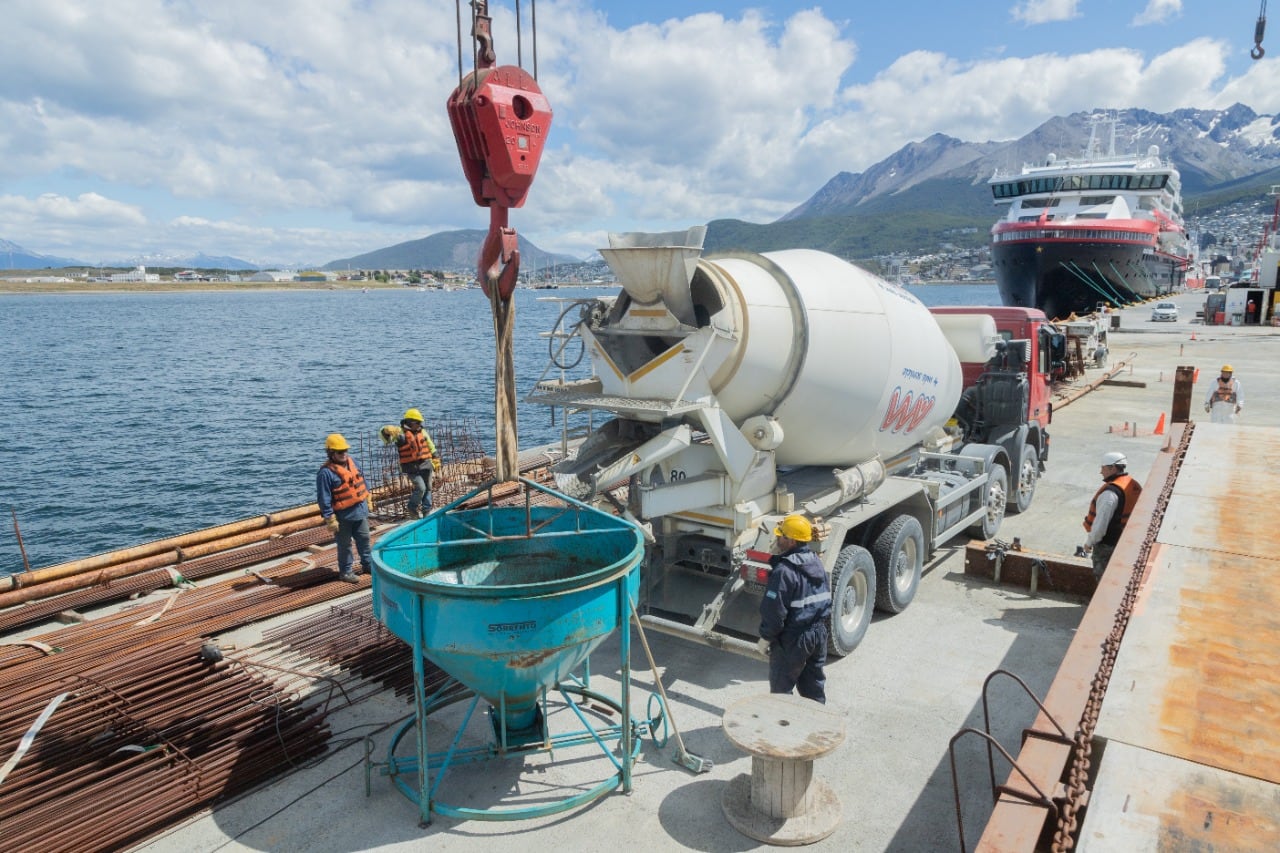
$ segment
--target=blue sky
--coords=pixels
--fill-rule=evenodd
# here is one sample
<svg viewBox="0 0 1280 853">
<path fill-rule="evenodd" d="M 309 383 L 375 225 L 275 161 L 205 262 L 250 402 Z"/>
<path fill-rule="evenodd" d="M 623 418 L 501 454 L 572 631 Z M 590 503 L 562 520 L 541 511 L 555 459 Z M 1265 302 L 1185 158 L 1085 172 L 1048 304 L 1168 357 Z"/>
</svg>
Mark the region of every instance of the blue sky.
<svg viewBox="0 0 1280 853">
<path fill-rule="evenodd" d="M 1280 111 L 1280 19 L 1261 61 L 1249 59 L 1258 0 L 1005 0 L 795 3 L 712 0 L 537 0 L 539 80 L 556 114 L 541 169 L 524 207 L 511 212 L 511 225 L 543 248 L 586 258 L 612 231 L 681 229 L 719 217 L 770 222 L 804 201 L 839 171 L 861 171 L 910 142 L 940 132 L 972 142 L 1017 138 L 1053 116 L 1098 108 L 1222 108 L 1239 101 L 1268 116 Z M 33 251 L 96 262 L 140 256 L 229 255 L 264 264 L 309 266 L 446 230 L 488 226 L 464 180 L 443 103 L 457 81 L 455 1 L 433 0 L 5 0 L 5 50 L 0 53 L 0 237 Z M 516 63 L 514 1 L 490 0 L 499 63 Z M 526 66 L 530 61 L 529 0 L 523 0 Z"/>
</svg>

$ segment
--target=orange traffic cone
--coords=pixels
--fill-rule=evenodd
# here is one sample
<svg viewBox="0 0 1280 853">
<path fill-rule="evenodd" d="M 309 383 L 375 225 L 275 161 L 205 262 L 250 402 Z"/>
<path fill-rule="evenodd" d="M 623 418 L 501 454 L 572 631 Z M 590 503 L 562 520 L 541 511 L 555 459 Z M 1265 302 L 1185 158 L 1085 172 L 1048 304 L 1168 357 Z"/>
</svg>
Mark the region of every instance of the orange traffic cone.
<svg viewBox="0 0 1280 853">
<path fill-rule="evenodd" d="M 1193 332 L 1190 339 L 1193 341 L 1197 340 L 1196 339 L 1196 336 L 1194 332 Z"/>
<path fill-rule="evenodd" d="M 1161 413 L 1153 433 L 1155 435 L 1163 435 L 1165 430 L 1166 416 L 1164 412 Z"/>
</svg>

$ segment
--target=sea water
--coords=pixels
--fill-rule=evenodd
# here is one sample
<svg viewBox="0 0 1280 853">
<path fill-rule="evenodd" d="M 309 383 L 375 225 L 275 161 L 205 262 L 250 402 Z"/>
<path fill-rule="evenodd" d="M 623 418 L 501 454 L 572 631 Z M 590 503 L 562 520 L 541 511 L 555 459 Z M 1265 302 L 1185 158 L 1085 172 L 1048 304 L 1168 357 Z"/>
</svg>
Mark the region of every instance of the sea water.
<svg viewBox="0 0 1280 853">
<path fill-rule="evenodd" d="M 311 502 L 326 433 L 371 440 L 380 425 L 397 423 L 406 408 L 419 407 L 429 423 L 449 419 L 473 426 L 483 449 L 493 452 L 494 336 L 488 301 L 480 290 L 405 290 L 227 291 L 0 295 L 0 361 L 5 367 L 0 403 L 0 573 L 21 571 L 23 565 L 13 525 L 15 515 L 31 567 L 37 568 Z M 617 288 L 516 291 L 515 369 L 518 398 L 523 398 L 548 367 L 549 332 L 563 311 L 571 324 L 578 316 L 571 300 L 617 293 Z M 909 287 L 926 304 L 999 304 L 994 285 Z M 522 448 L 557 441 L 561 431 L 548 408 L 520 403 L 518 418 Z M 575 341 L 561 358 L 571 364 L 580 352 Z M 587 358 L 565 375 L 585 376 Z"/>
</svg>

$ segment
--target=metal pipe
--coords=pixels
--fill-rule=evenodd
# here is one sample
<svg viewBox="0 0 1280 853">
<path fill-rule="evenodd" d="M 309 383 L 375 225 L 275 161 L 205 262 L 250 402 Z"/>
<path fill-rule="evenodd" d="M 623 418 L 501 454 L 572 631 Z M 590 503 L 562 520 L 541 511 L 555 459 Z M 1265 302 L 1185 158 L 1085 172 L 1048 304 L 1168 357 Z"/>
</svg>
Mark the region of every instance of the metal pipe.
<svg viewBox="0 0 1280 853">
<path fill-rule="evenodd" d="M 237 535 L 165 551 L 151 556 L 109 566 L 93 572 L 87 571 L 56 578 L 46 577 L 41 580 L 28 580 L 29 575 L 18 575 L 11 578 L 13 589 L 0 594 L 0 608 L 108 582 L 166 566 L 179 566 L 185 560 L 206 556 L 279 536 L 285 536 L 319 526 L 319 515 L 284 524 L 243 532 Z M 36 575 L 43 569 L 29 574 Z"/>
<path fill-rule="evenodd" d="M 38 569 L 21 576 L 21 583 L 14 583 L 14 587 L 32 585 L 147 557 L 229 537 L 249 531 L 278 525 L 319 514 L 318 505 L 313 503 L 272 514 L 264 515 L 203 529 L 137 546 Z"/>
</svg>

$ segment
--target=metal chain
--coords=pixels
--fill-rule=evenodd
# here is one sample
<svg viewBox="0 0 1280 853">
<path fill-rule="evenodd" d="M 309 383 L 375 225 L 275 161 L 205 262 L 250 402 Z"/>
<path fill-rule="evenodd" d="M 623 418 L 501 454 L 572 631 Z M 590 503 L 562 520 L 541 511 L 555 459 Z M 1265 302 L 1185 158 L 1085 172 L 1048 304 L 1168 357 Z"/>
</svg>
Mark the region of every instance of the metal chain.
<svg viewBox="0 0 1280 853">
<path fill-rule="evenodd" d="M 1078 815 L 1086 791 L 1091 763 L 1093 735 L 1119 650 L 1143 580 L 1147 563 L 1158 533 L 1194 430 L 1194 423 L 1188 423 L 1177 448 L 1138 555 L 1132 565 L 1130 578 L 1110 632 L 1102 644 L 1102 656 L 1075 736 L 1065 798 L 1059 816 L 1051 848 L 1052 853 L 1063 853 L 1074 849 L 1079 825 Z"/>
</svg>

